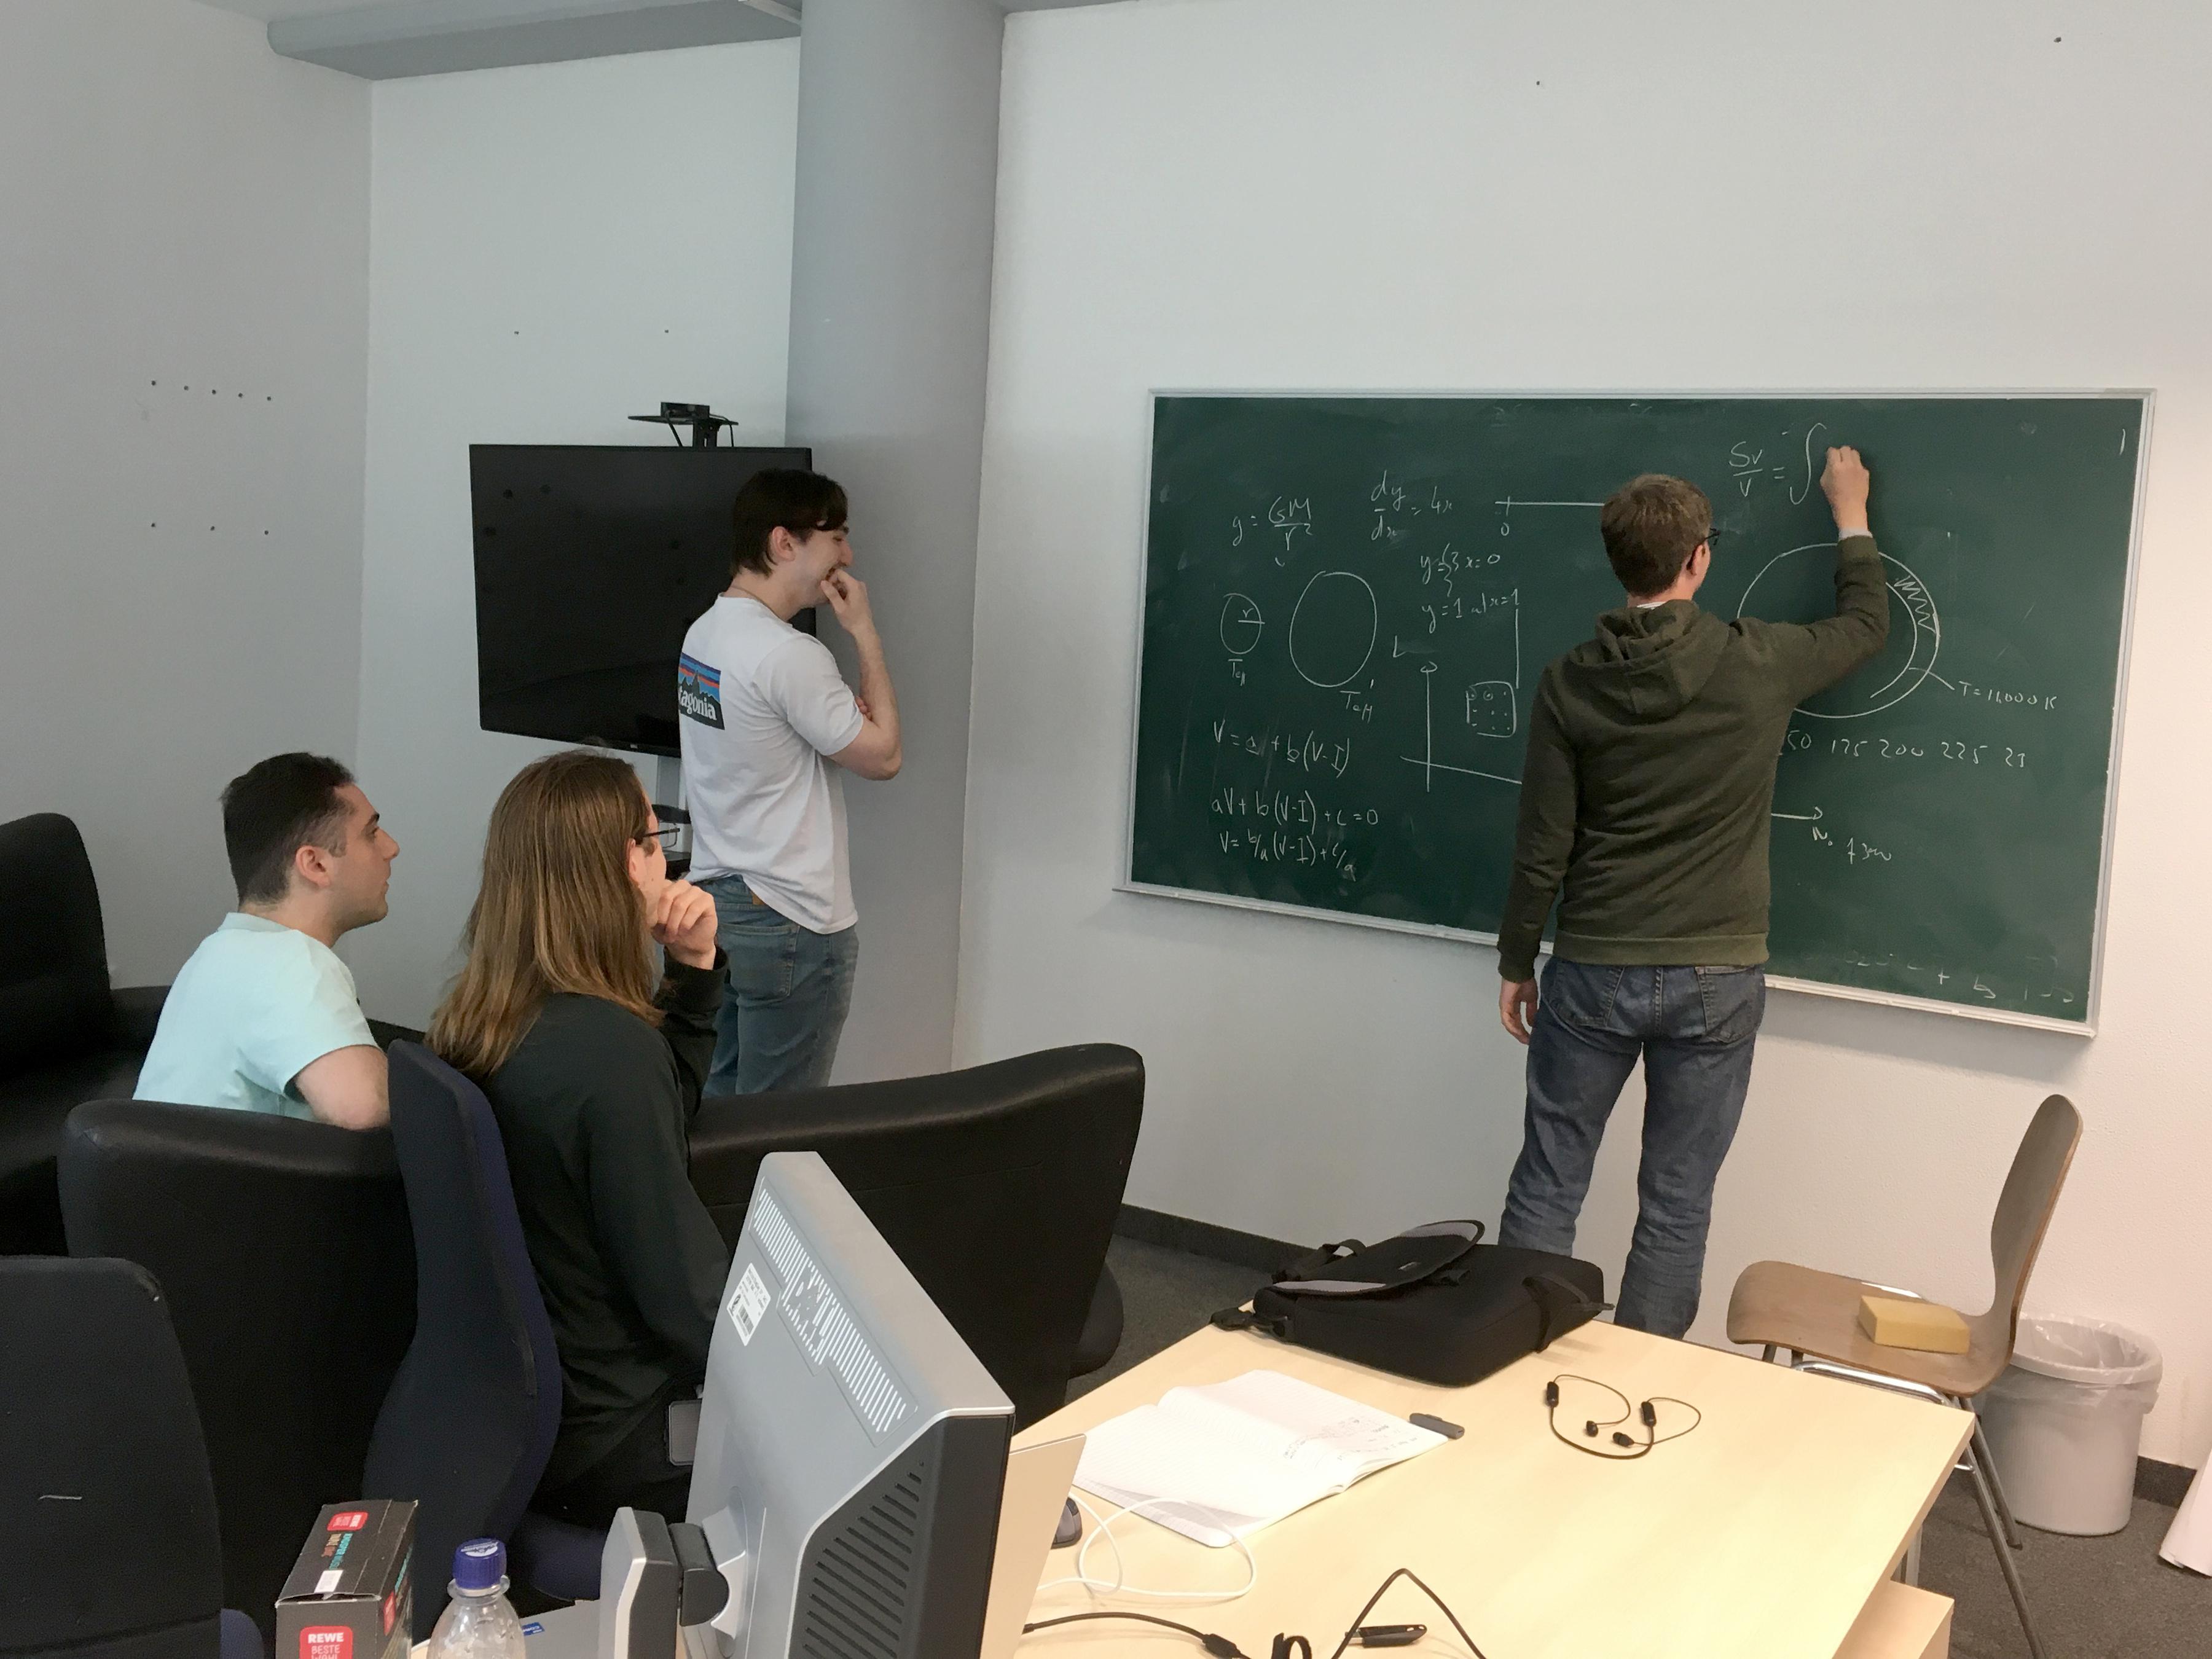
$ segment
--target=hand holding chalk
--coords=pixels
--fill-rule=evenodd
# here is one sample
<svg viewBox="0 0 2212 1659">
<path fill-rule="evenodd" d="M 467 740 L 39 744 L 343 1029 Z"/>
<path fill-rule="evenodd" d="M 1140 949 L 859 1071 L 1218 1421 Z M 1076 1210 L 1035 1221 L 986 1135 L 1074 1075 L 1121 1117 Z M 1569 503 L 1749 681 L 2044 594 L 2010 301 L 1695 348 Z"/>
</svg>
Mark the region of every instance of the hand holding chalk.
<svg viewBox="0 0 2212 1659">
<path fill-rule="evenodd" d="M 1838 446 L 1829 449 L 1820 483 L 1831 506 L 1839 537 L 1868 533 L 1868 502 L 1870 488 L 1870 474 L 1856 448 Z"/>
</svg>

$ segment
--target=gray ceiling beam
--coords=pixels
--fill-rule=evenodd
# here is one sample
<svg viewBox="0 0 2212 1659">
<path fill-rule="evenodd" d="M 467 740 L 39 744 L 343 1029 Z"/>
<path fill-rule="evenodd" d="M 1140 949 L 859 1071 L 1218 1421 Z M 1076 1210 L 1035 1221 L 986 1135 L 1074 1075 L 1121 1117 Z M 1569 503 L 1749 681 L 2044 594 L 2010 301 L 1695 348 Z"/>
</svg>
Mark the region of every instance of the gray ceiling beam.
<svg viewBox="0 0 2212 1659">
<path fill-rule="evenodd" d="M 419 0 L 407 4 L 362 4 L 340 12 L 272 21 L 267 33 L 276 53 L 373 80 L 791 37 L 799 33 L 798 6 L 778 0 Z"/>
</svg>

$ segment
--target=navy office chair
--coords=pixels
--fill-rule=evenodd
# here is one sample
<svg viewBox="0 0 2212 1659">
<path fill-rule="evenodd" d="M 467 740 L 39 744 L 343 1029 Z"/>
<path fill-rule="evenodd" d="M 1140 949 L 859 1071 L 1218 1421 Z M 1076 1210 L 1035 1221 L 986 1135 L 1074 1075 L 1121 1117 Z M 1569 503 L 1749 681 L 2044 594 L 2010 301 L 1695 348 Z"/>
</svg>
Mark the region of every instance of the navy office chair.
<svg viewBox="0 0 2212 1659">
<path fill-rule="evenodd" d="M 223 1572 L 212 1482 L 185 1364 L 158 1285 L 143 1268 L 118 1260 L 21 1257 L 0 1262 L 0 1652 L 3 1656 L 68 1654 L 70 1659 L 261 1659 L 262 1640 L 251 1620 L 222 1607 Z"/>
<path fill-rule="evenodd" d="M 417 1560 L 441 1565 L 466 1540 L 485 1535 L 507 1540 L 514 1577 L 548 1595 L 567 1600 L 596 1599 L 604 1534 L 527 1511 L 552 1449 L 562 1415 L 562 1372 L 555 1340 L 526 1246 L 498 1127 L 487 1099 L 470 1080 L 417 1044 L 401 1042 L 390 1049 L 391 1128 L 410 1213 L 416 1257 L 416 1333 L 376 1421 L 367 1458 L 364 1495 L 417 1500 Z M 425 1638 L 446 1601 L 435 1569 L 417 1575 L 415 1635 Z"/>
</svg>

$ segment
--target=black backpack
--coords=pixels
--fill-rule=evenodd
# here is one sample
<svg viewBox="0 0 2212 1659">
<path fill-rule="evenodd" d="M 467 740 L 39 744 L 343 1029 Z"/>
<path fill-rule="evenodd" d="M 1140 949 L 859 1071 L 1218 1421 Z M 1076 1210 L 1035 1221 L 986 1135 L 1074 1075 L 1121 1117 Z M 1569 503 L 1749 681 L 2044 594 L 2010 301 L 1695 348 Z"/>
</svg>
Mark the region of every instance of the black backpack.
<svg viewBox="0 0 2212 1659">
<path fill-rule="evenodd" d="M 1212 1322 L 1224 1329 L 1255 1329 L 1297 1346 L 1436 1385 L 1466 1386 L 1481 1379 L 1605 1311 L 1603 1273 L 1593 1264 L 1552 1253 L 1480 1243 L 1485 1229 L 1480 1221 L 1455 1220 L 1430 1224 L 1370 1247 L 1355 1239 L 1327 1244 L 1286 1266 L 1252 1297 L 1251 1310 L 1224 1310 Z"/>
</svg>

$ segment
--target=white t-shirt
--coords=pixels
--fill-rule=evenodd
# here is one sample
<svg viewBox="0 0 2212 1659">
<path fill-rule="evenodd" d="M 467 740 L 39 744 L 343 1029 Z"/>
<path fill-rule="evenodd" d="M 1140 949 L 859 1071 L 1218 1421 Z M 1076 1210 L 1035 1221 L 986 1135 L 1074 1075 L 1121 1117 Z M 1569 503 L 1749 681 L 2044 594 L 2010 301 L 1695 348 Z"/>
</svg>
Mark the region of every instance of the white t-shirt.
<svg viewBox="0 0 2212 1659">
<path fill-rule="evenodd" d="M 680 742 L 689 810 L 693 820 L 693 880 L 738 874 L 761 899 L 781 915 L 817 933 L 836 933 L 855 925 L 840 769 L 826 758 L 854 743 L 866 722 L 827 646 L 796 629 L 750 595 L 724 595 L 688 629 L 678 669 Z"/>
</svg>

